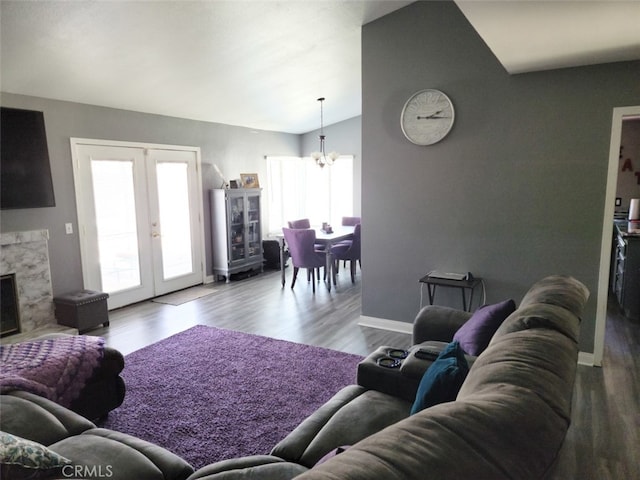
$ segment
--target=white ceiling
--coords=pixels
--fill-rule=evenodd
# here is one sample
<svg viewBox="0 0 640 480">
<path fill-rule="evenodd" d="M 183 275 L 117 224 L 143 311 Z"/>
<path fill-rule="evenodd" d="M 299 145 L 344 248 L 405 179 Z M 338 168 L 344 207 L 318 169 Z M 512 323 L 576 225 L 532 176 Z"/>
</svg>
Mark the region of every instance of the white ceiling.
<svg viewBox="0 0 640 480">
<path fill-rule="evenodd" d="M 302 133 L 319 128 L 319 97 L 326 97 L 324 116 L 326 125 L 361 115 L 360 26 L 413 2 L 396 0 L 242 1 L 203 0 L 194 2 L 178 1 L 1 1 L 1 43 L 0 86 L 3 92 L 22 94 L 269 130 Z M 640 59 L 640 1 L 580 1 L 456 0 L 457 4 L 509 73 L 627 60 Z"/>
</svg>

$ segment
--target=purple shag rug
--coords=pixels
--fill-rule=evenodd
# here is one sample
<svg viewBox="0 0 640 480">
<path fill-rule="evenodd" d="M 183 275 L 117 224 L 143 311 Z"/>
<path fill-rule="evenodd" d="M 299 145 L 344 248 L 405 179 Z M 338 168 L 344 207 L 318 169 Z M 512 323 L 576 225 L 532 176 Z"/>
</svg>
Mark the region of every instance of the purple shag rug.
<svg viewBox="0 0 640 480">
<path fill-rule="evenodd" d="M 127 389 L 123 404 L 109 414 L 100 426 L 136 436 L 170 450 L 192 464 L 196 469 L 213 462 L 247 455 L 266 454 L 304 419 L 345 386 L 355 382 L 357 364 L 363 357 L 332 350 L 228 330 L 204 326 L 197 326 L 125 356 L 123 376 Z"/>
</svg>

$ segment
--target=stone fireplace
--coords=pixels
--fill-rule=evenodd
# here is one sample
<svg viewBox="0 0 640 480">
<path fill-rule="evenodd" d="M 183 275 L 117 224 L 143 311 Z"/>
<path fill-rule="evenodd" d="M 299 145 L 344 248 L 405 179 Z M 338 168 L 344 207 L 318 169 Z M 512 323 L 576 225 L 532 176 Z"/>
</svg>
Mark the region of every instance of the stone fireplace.
<svg viewBox="0 0 640 480">
<path fill-rule="evenodd" d="M 46 330 L 50 327 L 57 327 L 54 311 L 49 260 L 48 243 L 49 235 L 47 229 L 34 231 L 6 233 L 0 234 L 0 277 L 13 276 L 16 290 L 19 330 L 20 337 L 24 337 L 35 331 Z M 4 337 L 3 341 L 14 336 Z"/>
</svg>

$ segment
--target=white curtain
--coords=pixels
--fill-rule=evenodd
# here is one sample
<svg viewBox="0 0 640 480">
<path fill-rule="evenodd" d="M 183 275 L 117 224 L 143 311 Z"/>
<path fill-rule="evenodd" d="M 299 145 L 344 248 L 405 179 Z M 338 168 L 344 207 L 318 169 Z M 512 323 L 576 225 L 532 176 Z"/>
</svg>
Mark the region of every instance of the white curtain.
<svg viewBox="0 0 640 480">
<path fill-rule="evenodd" d="M 287 225 L 287 221 L 303 218 L 309 218 L 312 225 L 321 225 L 324 221 L 334 225 L 340 225 L 342 216 L 353 216 L 353 155 L 341 155 L 332 165 L 321 168 L 310 158 L 271 156 L 267 156 L 267 177 L 266 196 L 268 203 L 267 231 L 269 235 L 281 233 L 282 227 Z"/>
</svg>

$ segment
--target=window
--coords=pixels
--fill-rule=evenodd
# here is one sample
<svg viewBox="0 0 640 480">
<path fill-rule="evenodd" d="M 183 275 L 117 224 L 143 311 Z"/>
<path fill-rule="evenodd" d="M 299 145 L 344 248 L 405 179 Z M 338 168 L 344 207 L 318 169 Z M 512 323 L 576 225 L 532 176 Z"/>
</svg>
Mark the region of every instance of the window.
<svg viewBox="0 0 640 480">
<path fill-rule="evenodd" d="M 271 234 L 281 233 L 282 227 L 287 225 L 287 221 L 300 218 L 309 218 L 312 225 L 321 225 L 324 221 L 334 225 L 340 225 L 342 216 L 353 216 L 353 155 L 341 155 L 332 165 L 321 168 L 309 157 L 283 157 L 271 156 L 267 157 L 267 189 L 268 210 L 267 231 Z"/>
</svg>

